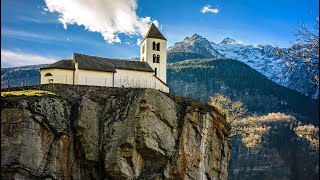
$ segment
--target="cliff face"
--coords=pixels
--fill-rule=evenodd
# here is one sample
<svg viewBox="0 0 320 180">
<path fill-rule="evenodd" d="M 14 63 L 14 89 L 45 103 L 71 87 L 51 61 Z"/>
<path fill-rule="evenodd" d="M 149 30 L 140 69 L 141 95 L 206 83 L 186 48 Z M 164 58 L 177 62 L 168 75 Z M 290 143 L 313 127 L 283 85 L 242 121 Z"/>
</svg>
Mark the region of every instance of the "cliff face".
<svg viewBox="0 0 320 180">
<path fill-rule="evenodd" d="M 58 179 L 227 179 L 227 169 L 230 158 L 229 126 L 221 115 L 213 108 L 198 101 L 180 98 L 149 89 L 132 89 L 55 85 L 55 87 L 44 86 L 40 88 L 53 91 L 57 95 L 7 97 L 1 98 L 1 179 L 22 178 L 41 179 L 45 178 Z"/>
</svg>

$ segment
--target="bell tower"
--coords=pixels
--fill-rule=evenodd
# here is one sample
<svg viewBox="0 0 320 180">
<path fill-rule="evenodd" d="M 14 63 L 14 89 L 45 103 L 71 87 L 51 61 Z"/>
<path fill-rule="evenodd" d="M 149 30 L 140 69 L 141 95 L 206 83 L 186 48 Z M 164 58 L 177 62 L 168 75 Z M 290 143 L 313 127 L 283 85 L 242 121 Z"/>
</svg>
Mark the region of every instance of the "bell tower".
<svg viewBox="0 0 320 180">
<path fill-rule="evenodd" d="M 140 61 L 145 62 L 147 62 L 154 71 L 155 75 L 165 83 L 166 83 L 167 58 L 167 42 L 166 38 L 162 35 L 155 25 L 152 23 L 141 45 L 140 57 Z"/>
</svg>

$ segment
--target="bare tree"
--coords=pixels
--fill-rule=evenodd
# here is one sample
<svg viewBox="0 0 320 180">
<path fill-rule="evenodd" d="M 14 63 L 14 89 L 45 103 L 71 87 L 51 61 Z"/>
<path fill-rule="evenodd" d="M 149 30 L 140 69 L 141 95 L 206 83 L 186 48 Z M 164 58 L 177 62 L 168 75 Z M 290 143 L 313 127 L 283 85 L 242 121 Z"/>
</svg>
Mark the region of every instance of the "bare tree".
<svg viewBox="0 0 320 180">
<path fill-rule="evenodd" d="M 236 120 L 240 120 L 243 116 L 248 110 L 247 109 L 242 102 L 238 101 L 236 101 L 232 102 L 230 98 L 222 95 L 222 94 L 217 93 L 210 97 L 210 99 L 209 104 L 215 107 L 220 111 L 225 114 L 226 114 L 227 122 L 231 123 Z"/>
<path fill-rule="evenodd" d="M 308 72 L 314 72 L 314 80 L 317 85 L 319 85 L 319 18 L 316 18 L 315 23 L 312 27 L 308 27 L 303 23 L 299 26 L 297 30 L 294 34 L 296 42 L 293 47 L 285 49 L 277 48 L 277 54 L 286 60 L 286 66 L 290 69 L 291 73 L 304 73 L 301 71 Z M 295 68 L 300 64 L 304 64 L 303 69 Z"/>
</svg>

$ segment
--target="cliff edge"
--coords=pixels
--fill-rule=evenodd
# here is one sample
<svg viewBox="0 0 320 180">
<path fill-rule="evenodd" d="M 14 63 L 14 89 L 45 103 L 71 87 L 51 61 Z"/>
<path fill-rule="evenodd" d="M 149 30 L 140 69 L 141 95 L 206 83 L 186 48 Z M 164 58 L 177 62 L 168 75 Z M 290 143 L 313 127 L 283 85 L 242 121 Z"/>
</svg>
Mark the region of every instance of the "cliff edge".
<svg viewBox="0 0 320 180">
<path fill-rule="evenodd" d="M 24 89 L 34 90 L 38 89 L 50 91 L 55 94 L 45 94 L 38 96 L 18 95 L 1 96 L 1 179 L 98 179 L 227 179 L 227 170 L 230 158 L 230 141 L 228 137 L 230 129 L 229 124 L 225 121 L 225 117 L 212 107 L 195 100 L 178 97 L 152 89 L 114 88 L 62 85 L 57 84 L 53 86 L 47 85 L 24 87 Z"/>
</svg>

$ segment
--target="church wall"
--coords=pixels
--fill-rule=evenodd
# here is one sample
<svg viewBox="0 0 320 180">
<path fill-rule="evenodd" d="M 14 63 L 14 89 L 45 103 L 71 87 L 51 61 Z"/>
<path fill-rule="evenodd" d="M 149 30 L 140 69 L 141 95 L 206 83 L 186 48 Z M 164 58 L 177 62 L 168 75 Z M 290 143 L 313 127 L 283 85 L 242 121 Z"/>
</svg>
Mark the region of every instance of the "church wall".
<svg viewBox="0 0 320 180">
<path fill-rule="evenodd" d="M 146 62 L 146 41 L 143 41 L 141 45 L 140 46 L 140 61 L 145 62 Z"/>
<path fill-rule="evenodd" d="M 156 82 L 156 86 L 155 89 L 161 90 L 161 91 L 169 93 L 169 87 L 164 84 L 158 79 L 154 76 L 153 77 L 154 80 L 152 81 Z"/>
<path fill-rule="evenodd" d="M 57 69 L 43 69 L 40 71 L 41 77 L 41 84 L 49 84 L 49 79 L 53 79 L 53 83 L 71 84 L 73 84 L 73 70 Z M 48 73 L 51 73 L 52 76 L 44 76 Z"/>
<path fill-rule="evenodd" d="M 120 69 L 116 69 L 117 72 L 115 74 L 115 87 L 143 87 L 141 88 L 149 87 L 155 84 L 152 78 L 153 72 L 136 71 L 132 70 Z"/>
<path fill-rule="evenodd" d="M 165 92 L 169 92 L 169 88 L 160 81 L 155 77 L 153 72 L 147 72 L 130 70 L 120 69 L 116 69 L 117 73 L 115 73 L 115 82 L 114 86 L 117 87 L 127 87 L 146 88 L 151 88 L 158 89 Z"/>
<path fill-rule="evenodd" d="M 84 85 L 101 86 L 105 86 L 112 87 L 113 85 L 113 72 L 96 71 L 92 70 L 88 70 L 78 69 L 77 75 L 78 77 L 78 84 L 80 85 Z"/>
<path fill-rule="evenodd" d="M 155 77 L 153 72 L 149 72 L 139 71 L 120 69 L 116 69 L 116 72 L 113 79 L 113 72 L 108 72 L 89 70 L 78 69 L 77 73 L 78 75 L 78 82 L 75 82 L 75 84 L 84 85 L 100 86 L 117 87 L 122 87 L 147 88 L 151 88 L 158 89 L 165 92 L 169 92 L 169 87 L 168 87 Z M 42 69 L 41 72 L 41 84 L 49 84 L 49 79 L 53 78 L 54 79 L 53 83 L 73 84 L 73 76 L 74 70 L 54 69 Z M 49 76 L 45 77 L 46 73 L 51 73 L 53 77 Z"/>
</svg>

